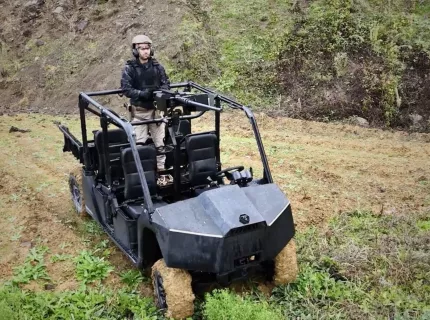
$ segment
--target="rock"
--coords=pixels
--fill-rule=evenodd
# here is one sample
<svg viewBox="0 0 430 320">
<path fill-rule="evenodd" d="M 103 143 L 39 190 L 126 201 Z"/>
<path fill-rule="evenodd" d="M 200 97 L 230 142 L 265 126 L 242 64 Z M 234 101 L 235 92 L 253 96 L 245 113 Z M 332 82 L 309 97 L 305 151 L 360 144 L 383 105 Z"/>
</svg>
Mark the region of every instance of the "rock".
<svg viewBox="0 0 430 320">
<path fill-rule="evenodd" d="M 393 207 L 389 207 L 391 208 L 382 208 L 381 213 L 383 215 L 389 215 L 391 216 L 396 214 L 397 213 L 397 209 Z"/>
<path fill-rule="evenodd" d="M 9 132 L 9 133 L 16 132 L 26 133 L 27 132 L 31 132 L 31 130 L 29 129 L 21 129 L 14 126 L 11 126 Z"/>
<path fill-rule="evenodd" d="M 70 6 L 70 4 L 68 0 L 61 0 L 57 2 L 57 5 L 64 8 L 68 9 Z"/>
<path fill-rule="evenodd" d="M 23 5 L 23 9 L 21 14 L 22 18 L 21 18 L 24 23 L 28 22 L 39 17 L 41 13 L 42 7 L 44 6 L 45 2 L 44 0 L 32 0 L 27 2 Z"/>
<path fill-rule="evenodd" d="M 416 180 L 419 182 L 427 181 L 427 177 L 425 176 L 421 176 Z"/>
<path fill-rule="evenodd" d="M 82 32 L 84 31 L 87 26 L 88 26 L 89 22 L 88 20 L 81 20 L 77 25 L 76 27 L 77 31 Z"/>
<path fill-rule="evenodd" d="M 49 284 L 45 284 L 44 289 L 47 290 L 51 290 L 55 289 L 55 285 L 51 283 L 47 283 Z"/>
<path fill-rule="evenodd" d="M 42 46 L 46 43 L 42 40 L 39 39 L 35 41 L 35 45 L 38 47 Z"/>
<path fill-rule="evenodd" d="M 412 122 L 412 126 L 417 127 L 418 125 L 419 127 L 421 123 L 423 119 L 424 118 L 420 115 L 415 113 L 414 114 L 410 114 L 409 117 Z"/>
<path fill-rule="evenodd" d="M 31 36 L 32 31 L 29 29 L 27 29 L 23 31 L 22 34 L 24 37 L 28 37 Z"/>
<path fill-rule="evenodd" d="M 356 125 L 363 127 L 369 127 L 369 122 L 365 119 L 361 117 L 354 116 L 349 119 L 351 124 Z"/>
<path fill-rule="evenodd" d="M 33 0 L 26 2 L 23 6 L 24 9 L 33 9 L 31 10 L 39 9 L 39 11 L 44 4 L 46 2 L 43 0 Z"/>
<path fill-rule="evenodd" d="M 58 7 L 57 6 L 55 10 L 53 10 L 54 15 L 55 14 L 59 14 L 63 13 L 64 9 L 63 7 L 59 6 Z"/>
<path fill-rule="evenodd" d="M 24 247 L 31 248 L 33 246 L 31 241 L 23 241 L 25 242 L 21 242 L 21 246 Z"/>
<path fill-rule="evenodd" d="M 1 77 L 2 77 L 6 78 L 9 74 L 9 73 L 6 69 L 2 68 L 0 68 L 0 73 Z"/>
</svg>

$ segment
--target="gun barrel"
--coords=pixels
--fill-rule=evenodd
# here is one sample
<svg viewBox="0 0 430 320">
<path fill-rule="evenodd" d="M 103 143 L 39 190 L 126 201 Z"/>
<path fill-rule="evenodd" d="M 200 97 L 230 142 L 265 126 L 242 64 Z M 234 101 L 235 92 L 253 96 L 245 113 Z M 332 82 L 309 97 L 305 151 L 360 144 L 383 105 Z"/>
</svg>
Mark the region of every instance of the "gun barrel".
<svg viewBox="0 0 430 320">
<path fill-rule="evenodd" d="M 200 103 L 187 98 L 182 97 L 178 96 L 175 96 L 175 100 L 185 105 L 186 106 L 188 106 L 200 108 L 208 110 L 218 111 L 218 112 L 222 110 L 222 108 L 219 108 L 205 104 Z"/>
</svg>

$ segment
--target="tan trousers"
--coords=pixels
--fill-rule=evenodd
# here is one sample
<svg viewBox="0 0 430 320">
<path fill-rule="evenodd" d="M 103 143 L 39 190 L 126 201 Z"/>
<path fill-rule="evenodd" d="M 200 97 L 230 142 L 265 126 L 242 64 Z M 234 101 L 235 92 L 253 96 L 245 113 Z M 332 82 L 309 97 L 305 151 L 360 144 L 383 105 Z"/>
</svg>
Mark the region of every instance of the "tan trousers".
<svg viewBox="0 0 430 320">
<path fill-rule="evenodd" d="M 136 137 L 136 142 L 140 142 L 145 143 L 149 137 L 148 130 L 151 136 L 156 148 L 164 146 L 165 128 L 165 123 L 157 124 L 153 123 L 148 125 L 142 125 L 134 126 L 135 133 Z M 132 116 L 132 121 L 147 120 L 156 118 L 160 118 L 161 116 L 158 110 L 152 110 L 138 111 L 134 108 Z M 162 170 L 166 167 L 164 166 L 166 157 L 165 155 L 157 155 L 157 166 L 158 170 Z"/>
</svg>

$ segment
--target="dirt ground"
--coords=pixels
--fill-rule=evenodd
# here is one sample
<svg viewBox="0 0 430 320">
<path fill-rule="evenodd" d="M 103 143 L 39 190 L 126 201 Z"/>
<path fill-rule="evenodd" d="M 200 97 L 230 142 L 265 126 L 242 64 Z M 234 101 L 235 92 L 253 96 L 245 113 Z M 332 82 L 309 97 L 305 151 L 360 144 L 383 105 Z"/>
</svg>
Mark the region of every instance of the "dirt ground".
<svg viewBox="0 0 430 320">
<path fill-rule="evenodd" d="M 430 135 L 367 129 L 341 124 L 327 124 L 288 119 L 273 119 L 259 113 L 257 118 L 274 180 L 290 199 L 296 224 L 299 232 L 309 225 L 323 228 L 329 218 L 343 211 L 370 210 L 383 214 L 391 214 L 428 212 L 430 208 L 430 167 L 428 161 L 430 153 Z M 71 260 L 51 263 L 49 257 L 55 253 L 75 255 L 88 246 L 87 235 L 82 230 L 83 222 L 74 216 L 70 202 L 67 182 L 68 174 L 77 164 L 73 157 L 62 152 L 63 138 L 53 121 L 59 121 L 69 126 L 74 134 L 79 137 L 79 122 L 75 116 L 58 117 L 36 114 L 21 114 L 14 116 L 0 116 L 0 211 L 3 217 L 0 221 L 0 283 L 10 278 L 13 273 L 13 268 L 21 264 L 30 248 L 39 243 L 49 246 L 50 251 L 46 260 L 48 272 L 59 290 L 76 288 L 77 284 L 73 279 L 74 266 Z M 248 121 L 244 118 L 226 112 L 223 117 L 221 149 L 223 166 L 238 165 L 252 166 L 256 175 L 261 174 L 258 153 Z M 116 269 L 107 282 L 115 287 L 118 283 L 118 273 L 132 266 L 119 251 L 115 250 L 109 259 Z M 194 125 L 193 130 L 203 130 L 211 128 L 211 119 L 206 119 Z M 26 133 L 9 132 L 11 126 L 32 130 Z"/>
</svg>

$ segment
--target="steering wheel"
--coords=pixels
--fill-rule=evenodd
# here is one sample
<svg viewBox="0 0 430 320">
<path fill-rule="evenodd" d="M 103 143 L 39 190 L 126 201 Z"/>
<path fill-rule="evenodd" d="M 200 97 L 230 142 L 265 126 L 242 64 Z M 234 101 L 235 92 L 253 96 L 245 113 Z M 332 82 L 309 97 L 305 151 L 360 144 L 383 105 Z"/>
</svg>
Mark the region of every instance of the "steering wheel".
<svg viewBox="0 0 430 320">
<path fill-rule="evenodd" d="M 217 173 L 216 176 L 221 177 L 227 173 L 231 173 L 237 171 L 242 171 L 244 168 L 244 166 L 233 166 L 235 167 L 230 167 L 222 170 Z"/>
</svg>

